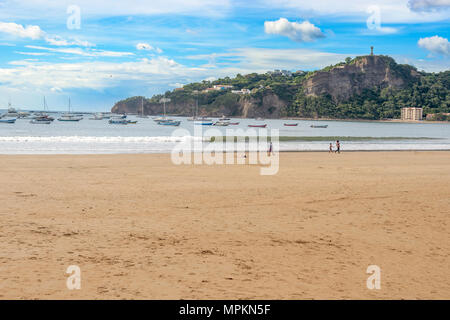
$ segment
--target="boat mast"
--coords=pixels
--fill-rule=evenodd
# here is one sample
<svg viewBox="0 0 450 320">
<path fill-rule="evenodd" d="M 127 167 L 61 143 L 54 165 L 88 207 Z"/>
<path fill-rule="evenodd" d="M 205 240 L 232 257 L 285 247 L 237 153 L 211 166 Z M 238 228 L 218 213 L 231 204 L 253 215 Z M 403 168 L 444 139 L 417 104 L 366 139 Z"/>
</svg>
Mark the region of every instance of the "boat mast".
<svg viewBox="0 0 450 320">
<path fill-rule="evenodd" d="M 198 96 L 197 94 L 196 105 L 195 118 L 199 117 L 198 116 Z"/>
</svg>

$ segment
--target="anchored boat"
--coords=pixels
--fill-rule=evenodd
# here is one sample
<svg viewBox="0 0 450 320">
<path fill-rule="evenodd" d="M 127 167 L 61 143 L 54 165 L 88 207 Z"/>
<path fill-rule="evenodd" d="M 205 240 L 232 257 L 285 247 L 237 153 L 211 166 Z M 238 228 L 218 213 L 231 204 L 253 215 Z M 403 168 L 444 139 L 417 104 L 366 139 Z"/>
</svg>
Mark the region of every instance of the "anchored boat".
<svg viewBox="0 0 450 320">
<path fill-rule="evenodd" d="M 181 123 L 181 121 L 172 120 L 168 119 L 170 120 L 166 120 L 158 122 L 159 125 L 162 126 L 173 126 L 178 127 Z"/>
<path fill-rule="evenodd" d="M 129 123 L 126 119 L 118 118 L 113 118 L 109 120 L 109 124 L 114 124 L 127 125 Z"/>
<path fill-rule="evenodd" d="M 33 124 L 51 124 L 52 122 L 52 120 L 48 120 L 48 119 L 44 117 L 39 117 L 41 118 L 36 118 L 31 120 L 30 123 Z"/>
<path fill-rule="evenodd" d="M 65 122 L 78 122 L 82 120 L 83 118 L 83 117 L 78 115 L 74 115 L 70 113 L 71 105 L 71 101 L 69 97 L 69 107 L 68 105 L 69 110 L 68 110 L 69 112 L 63 115 L 59 118 L 58 117 L 58 121 Z"/>
<path fill-rule="evenodd" d="M 194 125 L 210 126 L 214 125 L 213 124 L 213 122 L 197 121 L 199 122 L 195 122 Z"/>
<path fill-rule="evenodd" d="M 231 124 L 227 121 L 220 120 L 220 121 L 215 122 L 214 125 L 215 126 L 228 126 Z"/>
<path fill-rule="evenodd" d="M 13 124 L 16 122 L 16 118 L 11 118 L 13 119 L 0 119 L 0 123 Z"/>
</svg>

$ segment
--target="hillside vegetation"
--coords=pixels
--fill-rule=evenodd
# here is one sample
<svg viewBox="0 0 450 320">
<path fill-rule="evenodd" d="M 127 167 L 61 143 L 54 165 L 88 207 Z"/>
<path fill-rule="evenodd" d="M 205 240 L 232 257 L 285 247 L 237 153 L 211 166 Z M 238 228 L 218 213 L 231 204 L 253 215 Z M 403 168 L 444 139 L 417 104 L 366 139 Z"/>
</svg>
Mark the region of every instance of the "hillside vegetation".
<svg viewBox="0 0 450 320">
<path fill-rule="evenodd" d="M 363 56 L 352 59 L 347 57 L 346 61 L 314 72 L 296 72 L 289 76 L 275 73 L 239 75 L 233 78 L 228 77 L 212 81 L 204 81 L 185 85 L 182 89 L 178 89 L 144 99 L 144 114 L 154 115 L 163 113 L 160 101 L 163 97 L 170 98 L 171 102 L 167 104 L 167 113 L 188 116 L 193 116 L 197 99 L 199 107 L 199 115 L 213 116 L 258 117 L 274 118 L 285 117 L 327 118 L 344 119 L 368 119 L 373 120 L 399 118 L 402 107 L 424 107 L 424 114 L 450 113 L 450 71 L 435 73 L 418 72 L 413 66 L 398 64 L 390 56 Z M 141 97 L 133 97 L 118 102 L 111 110 L 117 113 L 141 113 Z M 215 85 L 229 85 L 234 87 L 221 90 L 207 90 Z M 232 93 L 231 90 L 249 89 L 249 94 Z"/>
</svg>

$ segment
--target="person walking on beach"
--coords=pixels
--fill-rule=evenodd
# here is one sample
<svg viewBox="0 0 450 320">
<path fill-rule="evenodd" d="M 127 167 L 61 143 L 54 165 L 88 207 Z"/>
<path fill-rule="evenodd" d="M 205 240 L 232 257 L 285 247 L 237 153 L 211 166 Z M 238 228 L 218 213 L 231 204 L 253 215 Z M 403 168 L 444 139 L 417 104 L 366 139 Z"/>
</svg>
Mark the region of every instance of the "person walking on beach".
<svg viewBox="0 0 450 320">
<path fill-rule="evenodd" d="M 329 153 L 333 153 L 333 147 L 332 143 L 330 143 L 329 148 Z"/>
<path fill-rule="evenodd" d="M 269 144 L 268 155 L 270 158 L 271 154 L 273 154 L 273 146 L 271 140 Z"/>
<path fill-rule="evenodd" d="M 340 155 L 340 142 L 338 139 L 336 142 L 336 153 L 339 153 Z"/>
</svg>

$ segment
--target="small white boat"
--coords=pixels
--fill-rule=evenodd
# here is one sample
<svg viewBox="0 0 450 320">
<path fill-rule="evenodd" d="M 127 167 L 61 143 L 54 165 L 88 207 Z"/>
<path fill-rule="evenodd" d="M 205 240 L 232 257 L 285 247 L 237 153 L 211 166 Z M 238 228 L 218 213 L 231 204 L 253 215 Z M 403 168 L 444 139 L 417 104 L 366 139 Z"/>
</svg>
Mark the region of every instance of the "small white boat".
<svg viewBox="0 0 450 320">
<path fill-rule="evenodd" d="M 75 115 L 69 114 L 65 114 L 58 118 L 58 121 L 67 122 L 78 122 L 82 120 L 84 118 Z"/>
<path fill-rule="evenodd" d="M 105 119 L 104 115 L 101 113 L 97 113 L 93 115 L 95 116 L 89 119 L 90 120 L 101 120 Z"/>
<path fill-rule="evenodd" d="M 48 120 L 44 118 L 40 118 L 38 119 L 33 119 L 29 122 L 32 124 L 50 124 L 53 122 L 50 120 Z"/>
<path fill-rule="evenodd" d="M 220 121 L 215 122 L 214 125 L 215 126 L 228 126 L 231 124 L 227 121 L 220 120 Z"/>
<path fill-rule="evenodd" d="M 0 123 L 10 124 L 14 124 L 15 123 L 17 119 L 16 118 L 12 118 L 8 119 L 1 118 L 0 121 Z"/>
<path fill-rule="evenodd" d="M 158 122 L 158 125 L 169 126 L 180 126 L 181 122 L 182 121 L 172 120 L 171 119 L 167 120 Z"/>
<path fill-rule="evenodd" d="M 114 124 L 127 125 L 129 124 L 128 120 L 120 118 L 113 118 L 109 120 L 109 124 Z"/>
</svg>

